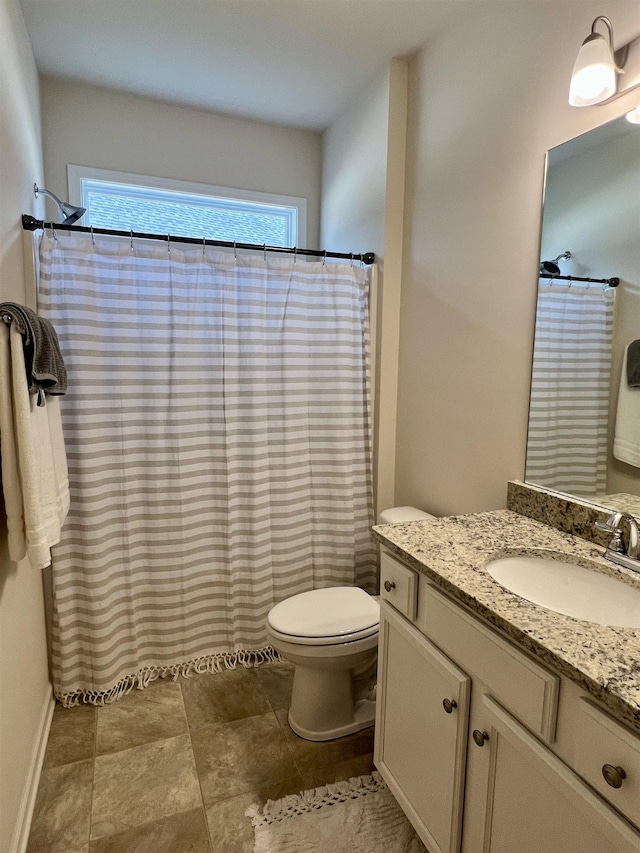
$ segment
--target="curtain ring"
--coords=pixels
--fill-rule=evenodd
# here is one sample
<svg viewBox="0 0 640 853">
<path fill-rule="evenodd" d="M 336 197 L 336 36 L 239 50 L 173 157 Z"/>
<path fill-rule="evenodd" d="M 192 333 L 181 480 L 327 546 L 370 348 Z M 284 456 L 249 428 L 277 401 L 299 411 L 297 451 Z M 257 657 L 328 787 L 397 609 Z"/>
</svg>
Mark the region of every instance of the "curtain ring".
<svg viewBox="0 0 640 853">
<path fill-rule="evenodd" d="M 169 256 L 171 253 L 171 238 L 170 234 L 167 234 L 167 238 L 168 252 Z"/>
<path fill-rule="evenodd" d="M 134 251 L 134 247 L 133 230 L 130 230 L 130 247 L 132 252 Z"/>
<path fill-rule="evenodd" d="M 237 251 L 236 242 L 234 239 L 233 244 L 234 260 L 237 260 Z"/>
<path fill-rule="evenodd" d="M 351 253 L 350 266 L 353 267 L 354 261 L 354 257 L 353 253 Z"/>
<path fill-rule="evenodd" d="M 90 232 L 92 244 L 95 248 L 95 239 L 93 225 L 91 225 L 90 228 Z"/>
<path fill-rule="evenodd" d="M 203 236 L 202 251 L 202 257 L 205 258 L 206 240 L 205 236 L 204 238 Z"/>
<path fill-rule="evenodd" d="M 326 257 L 327 253 L 326 248 L 323 252 L 323 256 L 322 265 L 324 268 L 326 261 Z"/>
<path fill-rule="evenodd" d="M 57 235 L 55 229 L 54 223 L 52 221 L 51 226 L 52 238 L 53 238 L 56 243 L 57 241 Z"/>
<path fill-rule="evenodd" d="M 266 244 L 263 244 L 263 257 L 265 264 L 266 262 Z"/>
<path fill-rule="evenodd" d="M 295 266 L 297 259 L 297 247 L 298 246 L 294 247 L 294 257 L 293 262 Z"/>
</svg>

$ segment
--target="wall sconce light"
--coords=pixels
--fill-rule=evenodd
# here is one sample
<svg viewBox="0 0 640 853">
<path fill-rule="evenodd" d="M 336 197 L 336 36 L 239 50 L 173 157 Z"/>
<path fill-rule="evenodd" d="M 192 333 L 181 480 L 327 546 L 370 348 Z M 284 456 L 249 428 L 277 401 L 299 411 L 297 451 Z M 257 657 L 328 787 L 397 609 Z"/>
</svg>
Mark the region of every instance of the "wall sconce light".
<svg viewBox="0 0 640 853">
<path fill-rule="evenodd" d="M 579 107 L 601 103 L 611 97 L 616 93 L 616 73 L 621 73 L 622 69 L 617 66 L 614 56 L 613 39 L 613 28 L 609 19 L 604 16 L 597 16 L 592 24 L 591 33 L 584 41 L 575 62 L 570 85 L 569 105 Z M 601 20 L 606 27 L 608 38 L 596 32 L 596 25 Z"/>
<path fill-rule="evenodd" d="M 630 123 L 640 125 L 640 105 L 626 114 L 626 118 Z"/>
<path fill-rule="evenodd" d="M 571 80 L 569 96 L 569 104 L 578 108 L 607 102 L 640 87 L 640 36 L 614 52 L 613 26 L 606 16 L 598 16 L 593 21 L 590 33 L 584 41 L 576 59 Z M 606 29 L 606 37 L 595 30 L 600 21 Z M 624 86 L 620 85 L 624 78 Z"/>
</svg>

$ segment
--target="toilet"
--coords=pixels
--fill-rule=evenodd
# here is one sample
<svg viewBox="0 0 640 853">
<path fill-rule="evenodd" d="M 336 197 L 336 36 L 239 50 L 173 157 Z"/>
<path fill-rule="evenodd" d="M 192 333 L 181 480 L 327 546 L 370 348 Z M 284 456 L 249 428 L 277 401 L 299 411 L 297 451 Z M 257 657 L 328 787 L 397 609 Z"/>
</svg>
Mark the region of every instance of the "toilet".
<svg viewBox="0 0 640 853">
<path fill-rule="evenodd" d="M 295 666 L 291 703 L 288 720 L 293 732 L 310 741 L 332 740 L 373 725 L 375 717 L 375 696 L 374 683 L 378 645 L 379 605 L 377 599 L 357 587 L 330 587 L 301 593 L 284 600 L 271 609 L 267 618 L 267 634 L 269 642 L 281 655 Z M 434 518 L 426 513 L 412 507 L 396 507 L 379 513 L 380 524 Z"/>
</svg>

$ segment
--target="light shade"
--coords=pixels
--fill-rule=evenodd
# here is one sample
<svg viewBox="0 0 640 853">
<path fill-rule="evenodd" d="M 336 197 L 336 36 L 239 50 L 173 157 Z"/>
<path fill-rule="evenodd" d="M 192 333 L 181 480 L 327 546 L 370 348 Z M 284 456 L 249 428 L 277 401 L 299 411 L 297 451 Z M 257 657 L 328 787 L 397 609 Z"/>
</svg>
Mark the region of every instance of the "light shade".
<svg viewBox="0 0 640 853">
<path fill-rule="evenodd" d="M 592 32 L 584 41 L 576 59 L 571 80 L 569 99 L 569 105 L 580 107 L 601 103 L 616 93 L 616 67 L 611 44 L 600 34 Z"/>
<path fill-rule="evenodd" d="M 626 114 L 626 119 L 631 123 L 640 125 L 640 105 Z"/>
</svg>

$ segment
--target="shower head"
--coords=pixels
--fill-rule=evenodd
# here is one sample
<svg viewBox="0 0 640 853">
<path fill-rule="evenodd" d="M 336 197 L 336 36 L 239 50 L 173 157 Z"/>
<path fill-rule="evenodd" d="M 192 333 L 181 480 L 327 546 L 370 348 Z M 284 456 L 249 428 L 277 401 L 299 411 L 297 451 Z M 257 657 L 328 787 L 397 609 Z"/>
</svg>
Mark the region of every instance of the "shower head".
<svg viewBox="0 0 640 853">
<path fill-rule="evenodd" d="M 571 252 L 567 250 L 558 256 L 553 260 L 541 261 L 539 269 L 539 273 L 546 273 L 554 275 L 560 275 L 560 268 L 557 261 L 563 260 L 565 261 L 571 259 Z"/>
<path fill-rule="evenodd" d="M 86 211 L 85 208 L 74 206 L 67 202 L 62 202 L 56 195 L 49 191 L 39 188 L 34 182 L 34 194 L 36 199 L 40 193 L 50 197 L 55 203 L 58 208 L 58 212 L 61 219 L 60 225 L 71 225 L 83 216 Z"/>
</svg>

